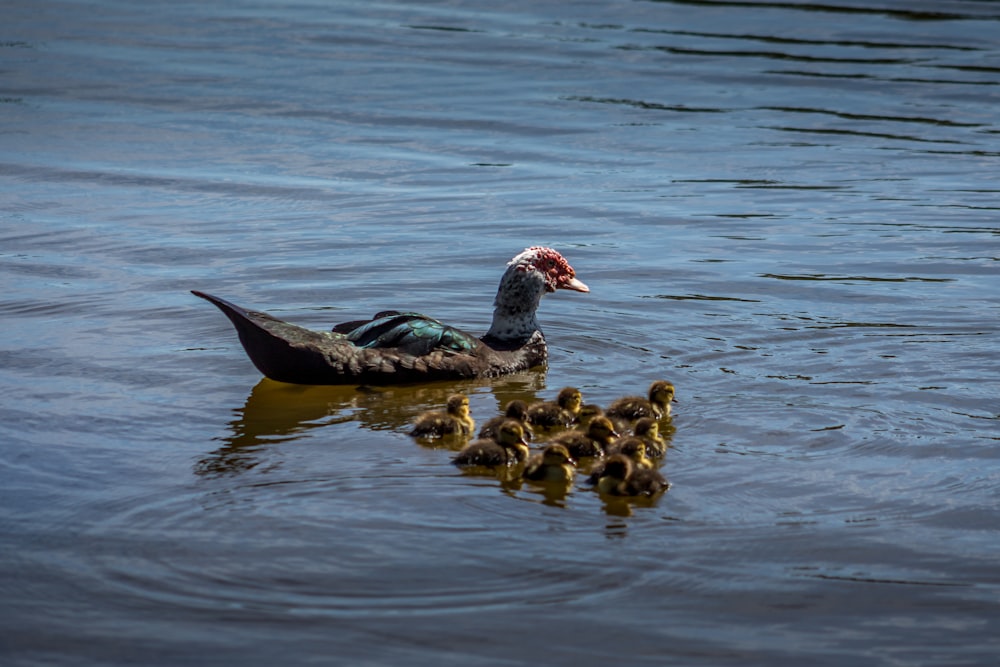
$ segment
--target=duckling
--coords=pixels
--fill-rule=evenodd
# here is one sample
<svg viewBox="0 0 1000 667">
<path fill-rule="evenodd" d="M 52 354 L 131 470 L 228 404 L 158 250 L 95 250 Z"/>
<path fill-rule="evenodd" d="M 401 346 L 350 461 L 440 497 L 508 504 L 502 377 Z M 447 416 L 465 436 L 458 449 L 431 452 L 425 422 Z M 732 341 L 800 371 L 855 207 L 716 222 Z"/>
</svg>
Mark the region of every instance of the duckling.
<svg viewBox="0 0 1000 667">
<path fill-rule="evenodd" d="M 606 455 L 610 457 L 615 454 L 622 454 L 630 458 L 637 467 L 651 469 L 655 467 L 654 461 L 648 455 L 648 448 L 646 443 L 640 438 L 636 436 L 625 436 L 612 443 L 606 450 Z"/>
<path fill-rule="evenodd" d="M 660 435 L 658 422 L 651 418 L 647 417 L 643 417 L 636 421 L 633 431 L 634 437 L 641 439 L 645 444 L 648 456 L 659 458 L 665 456 L 667 449 L 667 444 L 663 437 Z"/>
<path fill-rule="evenodd" d="M 531 456 L 526 465 L 523 475 L 525 479 L 543 482 L 556 482 L 564 484 L 571 483 L 575 475 L 574 461 L 566 447 L 560 444 L 549 444 L 542 451 Z"/>
<path fill-rule="evenodd" d="M 608 458 L 601 473 L 595 484 L 596 490 L 603 495 L 614 496 L 654 496 L 666 490 L 669 484 L 666 480 L 657 470 L 640 468 L 636 467 L 628 457 L 622 454 L 615 454 Z"/>
<path fill-rule="evenodd" d="M 540 402 L 529 405 L 527 411 L 527 419 L 530 424 L 544 428 L 567 427 L 576 421 L 582 402 L 582 393 L 574 387 L 566 387 L 559 391 L 555 402 Z"/>
<path fill-rule="evenodd" d="M 469 410 L 469 401 L 467 396 L 460 394 L 456 394 L 449 397 L 446 406 L 446 411 L 430 411 L 419 415 L 409 435 L 416 437 L 432 438 L 455 434 L 463 436 L 470 436 L 474 431 L 475 424 Z"/>
<path fill-rule="evenodd" d="M 610 445 L 606 453 L 609 458 L 617 454 L 623 455 L 630 459 L 636 468 L 653 469 L 655 465 L 652 459 L 648 458 L 646 444 L 640 439 L 634 436 L 626 436 L 620 438 Z M 590 470 L 586 482 L 593 485 L 597 484 L 605 468 L 607 461 L 597 463 Z"/>
<path fill-rule="evenodd" d="M 527 402 L 520 400 L 512 400 L 507 403 L 504 414 L 490 419 L 483 425 L 478 434 L 478 438 L 490 438 L 495 439 L 497 430 L 502 423 L 509 419 L 513 419 L 522 425 L 526 439 L 530 440 L 533 434 L 527 421 Z"/>
<path fill-rule="evenodd" d="M 593 419 L 600 416 L 604 416 L 604 411 L 599 405 L 593 404 L 582 404 L 577 417 L 576 425 L 580 428 L 585 429 Z"/>
<path fill-rule="evenodd" d="M 489 467 L 504 466 L 525 460 L 528 456 L 529 452 L 523 429 L 519 423 L 513 420 L 507 420 L 498 428 L 496 439 L 477 439 L 470 443 L 453 458 L 453 464 L 460 466 L 484 466 Z"/>
<path fill-rule="evenodd" d="M 629 396 L 615 400 L 605 412 L 607 416 L 613 419 L 619 419 L 631 422 L 644 417 L 650 417 L 656 420 L 660 420 L 670 416 L 671 410 L 671 402 L 674 402 L 675 389 L 673 385 L 663 380 L 657 380 L 650 385 L 647 398 L 636 396 Z"/>
<path fill-rule="evenodd" d="M 610 420 L 605 417 L 597 417 L 592 420 L 588 426 L 586 432 L 575 430 L 561 432 L 550 440 L 550 444 L 562 444 L 573 457 L 600 457 L 604 455 L 606 449 L 619 435 Z"/>
</svg>

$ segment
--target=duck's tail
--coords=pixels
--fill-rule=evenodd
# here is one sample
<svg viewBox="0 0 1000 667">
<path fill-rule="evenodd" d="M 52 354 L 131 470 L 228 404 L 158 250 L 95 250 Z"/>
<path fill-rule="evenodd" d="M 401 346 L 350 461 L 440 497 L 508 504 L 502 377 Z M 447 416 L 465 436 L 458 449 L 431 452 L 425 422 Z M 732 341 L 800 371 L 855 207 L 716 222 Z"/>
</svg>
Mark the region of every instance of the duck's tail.
<svg viewBox="0 0 1000 667">
<path fill-rule="evenodd" d="M 284 321 L 263 312 L 249 310 L 210 294 L 191 289 L 193 294 L 212 303 L 222 311 L 231 321 L 248 356 L 259 371 L 273 380 L 303 384 L 338 384 L 347 381 L 342 372 L 337 372 L 331 365 L 323 350 L 330 347 L 337 335 L 314 331 Z"/>
</svg>

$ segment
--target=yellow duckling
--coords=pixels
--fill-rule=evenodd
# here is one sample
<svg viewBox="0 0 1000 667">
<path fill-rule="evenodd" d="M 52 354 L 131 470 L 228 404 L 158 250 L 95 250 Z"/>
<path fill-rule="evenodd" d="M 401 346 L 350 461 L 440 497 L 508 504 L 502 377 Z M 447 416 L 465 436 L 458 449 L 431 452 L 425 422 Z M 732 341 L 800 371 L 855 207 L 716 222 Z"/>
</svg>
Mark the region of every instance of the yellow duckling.
<svg viewBox="0 0 1000 667">
<path fill-rule="evenodd" d="M 456 394 L 448 398 L 445 411 L 430 411 L 419 415 L 410 434 L 411 436 L 428 438 L 441 437 L 447 435 L 454 435 L 470 436 L 474 431 L 475 423 L 470 413 L 468 396 Z"/>
<path fill-rule="evenodd" d="M 670 383 L 659 379 L 650 385 L 647 398 L 636 396 L 629 396 L 615 400 L 606 411 L 606 415 L 611 418 L 631 422 L 644 417 L 648 417 L 659 420 L 669 417 L 671 412 L 671 403 L 675 401 L 675 387 Z"/>
<path fill-rule="evenodd" d="M 453 458 L 453 464 L 460 466 L 484 466 L 489 467 L 504 466 L 523 461 L 528 457 L 529 452 L 523 429 L 519 423 L 513 420 L 507 420 L 498 428 L 496 439 L 478 439 L 470 443 Z"/>
<path fill-rule="evenodd" d="M 659 423 L 650 417 L 644 417 L 635 422 L 633 433 L 635 437 L 640 439 L 646 444 L 647 455 L 658 458 L 665 456 L 667 451 L 667 444 L 663 437 L 659 433 Z"/>
<path fill-rule="evenodd" d="M 582 395 L 578 388 L 566 387 L 559 391 L 555 402 L 540 402 L 529 405 L 527 411 L 527 419 L 530 424 L 544 428 L 567 427 L 576 421 L 582 404 Z"/>
<path fill-rule="evenodd" d="M 532 433 L 527 421 L 527 402 L 515 399 L 508 402 L 503 415 L 497 416 L 490 419 L 483 425 L 479 432 L 478 437 L 495 439 L 497 430 L 502 423 L 510 419 L 514 420 L 521 424 L 526 438 L 531 440 Z"/>
<path fill-rule="evenodd" d="M 531 456 L 526 465 L 523 475 L 525 479 L 542 482 L 553 482 L 567 485 L 573 481 L 575 474 L 575 463 L 566 447 L 560 444 L 549 444 L 542 451 Z"/>
<path fill-rule="evenodd" d="M 608 458 L 595 484 L 596 490 L 603 495 L 614 496 L 653 496 L 663 492 L 670 486 L 667 480 L 655 469 L 638 468 L 634 465 L 632 460 L 623 454 L 615 454 Z"/>
<path fill-rule="evenodd" d="M 549 442 L 553 444 L 561 444 L 568 450 L 571 456 L 579 458 L 584 457 L 599 457 L 603 456 L 607 447 L 619 436 L 610 420 L 605 417 L 595 417 L 588 426 L 586 432 L 575 430 L 562 432 L 552 438 Z"/>
</svg>

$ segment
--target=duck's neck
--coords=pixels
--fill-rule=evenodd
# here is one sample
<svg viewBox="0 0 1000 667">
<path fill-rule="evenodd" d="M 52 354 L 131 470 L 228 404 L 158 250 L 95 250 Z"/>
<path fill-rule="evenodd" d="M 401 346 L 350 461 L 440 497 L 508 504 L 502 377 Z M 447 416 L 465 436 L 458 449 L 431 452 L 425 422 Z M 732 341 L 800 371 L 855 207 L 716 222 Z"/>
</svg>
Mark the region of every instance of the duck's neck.
<svg viewBox="0 0 1000 667">
<path fill-rule="evenodd" d="M 494 303 L 494 312 L 492 324 L 484 338 L 490 338 L 502 341 L 521 341 L 529 339 L 535 332 L 540 331 L 536 318 L 536 313 L 541 297 L 545 292 L 544 277 L 536 271 L 519 269 L 515 266 L 509 268 L 502 277 Z"/>
</svg>

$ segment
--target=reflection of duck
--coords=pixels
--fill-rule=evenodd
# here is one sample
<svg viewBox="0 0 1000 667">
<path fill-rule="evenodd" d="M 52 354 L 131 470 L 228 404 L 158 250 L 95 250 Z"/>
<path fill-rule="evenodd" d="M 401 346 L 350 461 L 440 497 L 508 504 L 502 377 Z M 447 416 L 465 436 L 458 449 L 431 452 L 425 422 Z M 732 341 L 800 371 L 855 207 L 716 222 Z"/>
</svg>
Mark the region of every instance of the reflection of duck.
<svg viewBox="0 0 1000 667">
<path fill-rule="evenodd" d="M 574 462 L 568 450 L 562 444 L 550 444 L 545 447 L 542 452 L 532 455 L 527 462 L 523 475 L 524 478 L 532 481 L 560 483 L 564 484 L 571 483 L 575 475 Z"/>
<path fill-rule="evenodd" d="M 508 264 L 497 291 L 492 326 L 481 339 L 418 313 L 385 311 L 371 319 L 340 323 L 331 331 L 314 331 L 283 321 L 262 312 L 251 311 L 198 290 L 192 293 L 213 303 L 231 320 L 251 361 L 265 376 L 284 382 L 306 384 L 394 384 L 434 380 L 500 376 L 542 365 L 547 361 L 547 347 L 535 316 L 542 295 L 562 288 L 586 293 L 590 289 L 575 277 L 575 271 L 561 255 L 551 248 L 531 247 L 514 257 Z"/>
<path fill-rule="evenodd" d="M 671 416 L 671 402 L 674 401 L 675 390 L 673 385 L 663 380 L 657 380 L 650 385 L 647 398 L 636 396 L 629 396 L 615 400 L 604 413 L 611 418 L 630 422 L 645 417 L 649 417 L 658 420 Z"/>
<path fill-rule="evenodd" d="M 604 455 L 606 449 L 618 435 L 609 419 L 605 417 L 597 417 L 592 420 L 588 426 L 586 432 L 575 430 L 565 431 L 556 435 L 550 440 L 550 444 L 562 444 L 573 457 L 600 457 Z"/>
<path fill-rule="evenodd" d="M 595 484 L 596 490 L 603 495 L 614 496 L 654 496 L 666 490 L 669 485 L 665 478 L 656 470 L 652 469 L 639 468 L 633 464 L 632 460 L 622 454 L 615 454 L 608 458 Z"/>
<path fill-rule="evenodd" d="M 462 394 L 454 394 L 448 398 L 445 411 L 431 411 L 421 414 L 416 421 L 410 435 L 417 437 L 433 438 L 448 435 L 457 435 L 468 436 L 472 434 L 475 426 L 474 421 L 469 412 L 469 398 Z"/>
<path fill-rule="evenodd" d="M 516 399 L 508 402 L 503 415 L 493 417 L 484 423 L 478 434 L 478 438 L 495 438 L 497 430 L 501 424 L 509 419 L 513 419 L 522 425 L 525 433 L 525 437 L 529 439 L 533 436 L 526 419 L 527 411 L 527 403 L 522 400 Z"/>
<path fill-rule="evenodd" d="M 527 413 L 527 419 L 530 424 L 544 428 L 568 427 L 575 421 L 582 405 L 582 395 L 578 388 L 567 387 L 560 390 L 555 401 L 547 401 L 535 403 L 528 406 Z"/>
<path fill-rule="evenodd" d="M 378 387 L 333 386 L 290 384 L 262 378 L 242 400 L 231 407 L 234 417 L 220 436 L 221 444 L 196 464 L 195 473 L 201 475 L 240 474 L 268 460 L 275 452 L 270 444 L 322 436 L 331 425 L 352 422 L 365 431 L 407 433 L 416 415 L 429 406 L 445 404 L 448 396 L 457 392 L 492 394 L 497 403 L 502 404 L 515 397 L 531 398 L 544 388 L 545 374 L 540 371 L 529 371 L 499 378 L 472 380 L 453 383 L 433 383 Z"/>
<path fill-rule="evenodd" d="M 470 443 L 453 458 L 453 464 L 460 466 L 478 466 L 491 467 L 504 466 L 523 461 L 528 457 L 529 450 L 520 424 L 512 420 L 508 420 L 501 425 L 497 432 L 496 440 L 478 439 Z"/>
</svg>

